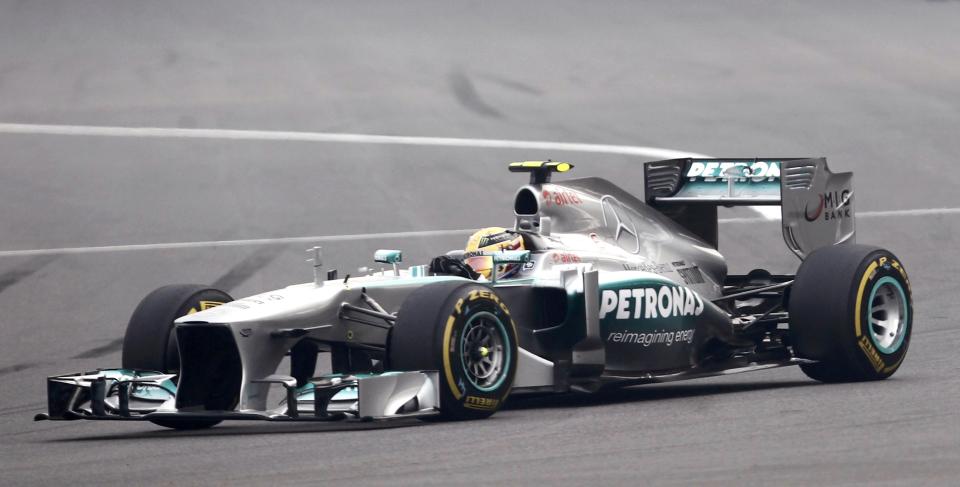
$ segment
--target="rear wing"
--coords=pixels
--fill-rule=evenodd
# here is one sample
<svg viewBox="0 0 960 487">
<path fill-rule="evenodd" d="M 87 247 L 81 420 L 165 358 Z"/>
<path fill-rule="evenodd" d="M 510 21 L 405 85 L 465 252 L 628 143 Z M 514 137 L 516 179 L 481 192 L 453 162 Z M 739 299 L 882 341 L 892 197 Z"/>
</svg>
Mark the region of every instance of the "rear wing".
<svg viewBox="0 0 960 487">
<path fill-rule="evenodd" d="M 718 207 L 773 205 L 781 207 L 783 237 L 787 247 L 802 259 L 818 247 L 855 242 L 853 201 L 852 173 L 833 173 L 829 169 L 825 158 L 798 158 L 696 159 L 688 158 L 645 163 L 644 168 L 646 202 L 683 226 L 716 248 L 718 244 Z"/>
</svg>

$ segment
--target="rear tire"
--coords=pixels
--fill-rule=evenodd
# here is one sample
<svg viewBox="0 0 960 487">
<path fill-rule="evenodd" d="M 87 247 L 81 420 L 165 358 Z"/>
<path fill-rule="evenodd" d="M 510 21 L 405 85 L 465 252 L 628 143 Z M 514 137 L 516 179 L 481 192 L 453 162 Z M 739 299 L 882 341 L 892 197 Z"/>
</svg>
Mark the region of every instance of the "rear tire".
<svg viewBox="0 0 960 487">
<path fill-rule="evenodd" d="M 179 372 L 180 361 L 173 321 L 182 316 L 220 305 L 234 300 L 227 293 L 207 286 L 188 284 L 178 284 L 161 287 L 147 295 L 138 305 L 130 319 L 124 337 L 121 362 L 123 368 L 175 374 Z M 155 424 L 173 429 L 189 430 L 207 428 L 219 423 L 219 420 L 152 420 Z"/>
<path fill-rule="evenodd" d="M 387 355 L 390 370 L 438 370 L 441 393 L 440 404 L 440 419 L 453 420 L 483 419 L 495 413 L 502 405 L 511 390 L 517 366 L 518 354 L 516 326 L 505 303 L 490 288 L 477 284 L 458 280 L 427 285 L 411 293 L 403 303 L 397 315 L 397 321 L 390 333 Z"/>
<path fill-rule="evenodd" d="M 885 249 L 863 245 L 841 245 L 822 248 L 811 253 L 801 265 L 791 290 L 788 307 L 794 352 L 799 358 L 816 359 L 817 363 L 801 365 L 801 369 L 811 378 L 824 382 L 846 382 L 884 379 L 893 375 L 902 363 L 908 349 L 912 327 L 913 312 L 910 283 L 904 268 L 895 255 Z"/>
</svg>

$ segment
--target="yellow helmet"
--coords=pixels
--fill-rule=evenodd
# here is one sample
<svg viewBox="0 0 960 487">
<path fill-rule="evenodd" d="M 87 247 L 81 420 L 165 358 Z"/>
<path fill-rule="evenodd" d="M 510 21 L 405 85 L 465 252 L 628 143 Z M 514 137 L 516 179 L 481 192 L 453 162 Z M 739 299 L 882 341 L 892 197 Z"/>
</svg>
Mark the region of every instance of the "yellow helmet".
<svg viewBox="0 0 960 487">
<path fill-rule="evenodd" d="M 488 227 L 479 230 L 470 237 L 466 246 L 465 262 L 478 273 L 489 279 L 493 267 L 492 256 L 470 256 L 470 252 L 481 251 L 491 252 L 503 250 L 524 250 L 523 238 L 518 234 L 501 227 Z M 497 279 L 510 277 L 518 272 L 521 264 L 500 264 L 497 269 Z"/>
</svg>

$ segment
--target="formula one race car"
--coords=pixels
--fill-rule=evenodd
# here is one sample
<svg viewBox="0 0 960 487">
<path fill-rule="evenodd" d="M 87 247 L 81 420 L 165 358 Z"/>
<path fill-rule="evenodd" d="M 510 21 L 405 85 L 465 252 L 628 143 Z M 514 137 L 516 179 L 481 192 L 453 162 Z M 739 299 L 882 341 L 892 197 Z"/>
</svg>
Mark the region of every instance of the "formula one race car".
<svg viewBox="0 0 960 487">
<path fill-rule="evenodd" d="M 454 251 L 427 264 L 400 269 L 401 251 L 379 250 L 374 257 L 388 269 L 340 279 L 334 270 L 323 273 L 319 248 L 312 249 L 315 281 L 236 300 L 219 290 L 193 285 L 165 286 L 148 295 L 133 312 L 124 338 L 122 368 L 48 378 L 48 411 L 36 419 L 145 420 L 177 429 L 209 427 L 223 420 L 316 421 L 434 416 L 445 419 L 484 419 L 500 409 L 509 395 L 532 392 L 592 392 L 608 387 L 680 380 L 798 364 L 809 377 L 826 382 L 875 380 L 891 376 L 902 363 L 910 341 L 912 310 L 910 283 L 901 261 L 886 249 L 854 244 L 852 173 L 831 173 L 824 159 L 682 159 L 645 163 L 645 202 L 601 178 L 550 180 L 573 167 L 567 163 L 539 161 L 512 163 L 509 170 L 529 174 L 529 183 L 516 191 L 512 237 L 521 239 L 517 249 Z M 795 275 L 775 275 L 760 269 L 745 275 L 729 275 L 718 245 L 717 207 L 780 204 L 785 245 L 803 261 Z M 332 373 L 316 377 L 318 354 L 329 354 Z M 283 394 L 277 405 L 267 407 L 271 383 Z M 486 261 L 494 270 L 484 277 L 475 272 L 478 261 Z M 277 373 L 286 355 L 291 367 Z M 509 278 L 497 271 L 510 267 Z"/>
</svg>

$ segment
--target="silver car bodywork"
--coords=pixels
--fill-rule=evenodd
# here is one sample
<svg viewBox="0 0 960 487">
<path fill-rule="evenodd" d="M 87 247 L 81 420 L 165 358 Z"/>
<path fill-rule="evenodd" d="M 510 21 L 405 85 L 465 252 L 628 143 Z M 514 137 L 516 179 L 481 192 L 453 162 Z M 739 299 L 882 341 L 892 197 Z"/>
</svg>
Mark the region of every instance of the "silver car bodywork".
<svg viewBox="0 0 960 487">
<path fill-rule="evenodd" d="M 665 160 L 646 164 L 646 202 L 603 179 L 585 178 L 553 182 L 544 165 L 529 164 L 531 181 L 516 192 L 514 229 L 523 235 L 529 252 L 513 278 L 487 283 L 511 306 L 520 327 L 518 364 L 513 392 L 594 390 L 603 385 L 675 380 L 798 363 L 798 359 L 782 354 L 710 363 L 718 343 L 731 350 L 748 345 L 740 335 L 750 315 L 738 316 L 724 258 L 716 249 L 716 206 L 724 205 L 782 204 L 784 237 L 789 248 L 802 257 L 819 246 L 854 241 L 851 176 L 831 174 L 824 159 Z M 326 420 L 342 414 L 368 419 L 432 415 L 440 408 L 438 371 L 405 371 L 321 376 L 298 388 L 296 379 L 276 372 L 285 355 L 300 341 L 382 352 L 397 310 L 412 291 L 435 282 L 467 279 L 445 275 L 428 275 L 424 265 L 401 269 L 394 269 L 346 279 L 318 280 L 247 297 L 179 318 L 176 323 L 183 368 L 175 386 L 170 375 L 116 369 L 48 378 L 48 419 L 217 419 Z M 273 408 L 267 404 L 272 383 L 284 387 L 285 399 Z M 235 407 L 216 406 L 219 387 L 239 398 Z M 226 350 L 213 364 L 207 355 L 192 351 L 194 345 Z M 822 220 L 825 211 L 841 212 L 831 220 Z M 315 257 L 316 275 L 321 276 L 319 252 Z M 782 285 L 770 281 L 771 291 Z"/>
</svg>

